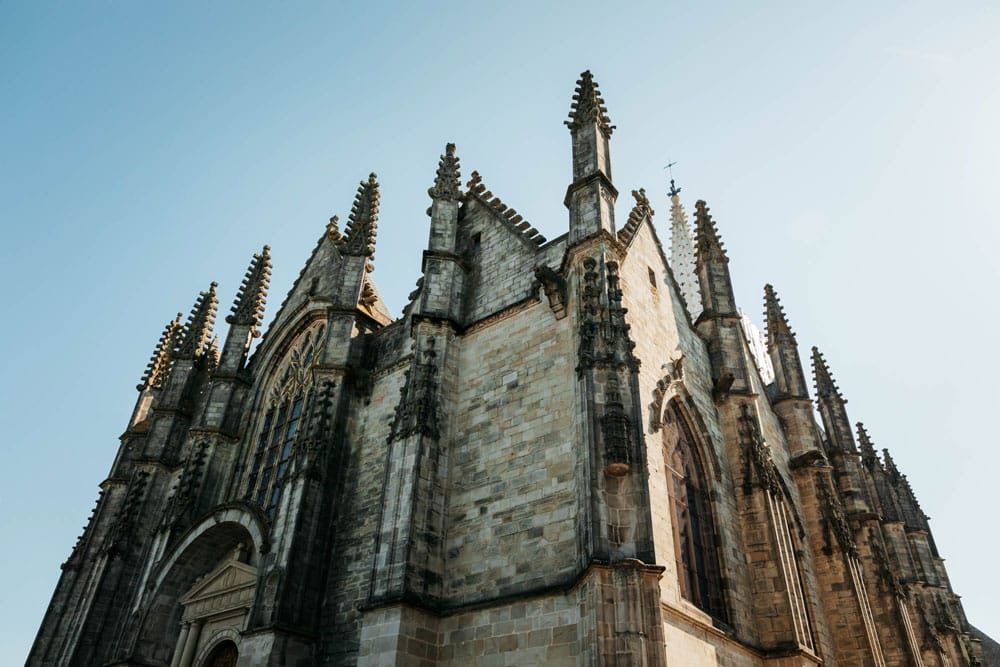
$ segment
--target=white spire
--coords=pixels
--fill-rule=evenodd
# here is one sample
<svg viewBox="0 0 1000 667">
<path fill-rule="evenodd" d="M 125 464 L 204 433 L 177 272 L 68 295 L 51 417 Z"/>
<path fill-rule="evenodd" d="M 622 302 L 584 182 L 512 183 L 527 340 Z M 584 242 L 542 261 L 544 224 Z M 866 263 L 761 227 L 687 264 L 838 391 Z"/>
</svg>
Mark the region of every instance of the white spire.
<svg viewBox="0 0 1000 667">
<path fill-rule="evenodd" d="M 671 256 L 670 261 L 672 270 L 686 304 L 690 315 L 693 321 L 700 315 L 702 308 L 700 290 L 695 268 L 695 256 L 692 230 L 689 224 L 684 209 L 680 203 L 679 197 L 676 192 L 671 195 Z"/>
</svg>

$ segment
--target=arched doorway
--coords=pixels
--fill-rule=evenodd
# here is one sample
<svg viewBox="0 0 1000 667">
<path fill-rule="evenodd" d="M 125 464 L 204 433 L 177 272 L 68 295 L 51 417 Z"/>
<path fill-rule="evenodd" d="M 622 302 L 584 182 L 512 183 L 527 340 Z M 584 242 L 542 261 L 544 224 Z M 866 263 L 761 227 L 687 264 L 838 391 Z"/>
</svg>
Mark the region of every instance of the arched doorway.
<svg viewBox="0 0 1000 667">
<path fill-rule="evenodd" d="M 236 645 L 231 641 L 222 641 L 211 653 L 203 663 L 204 667 L 235 667 L 238 659 L 238 650 Z"/>
<path fill-rule="evenodd" d="M 152 590 L 144 602 L 131 656 L 136 662 L 187 667 L 200 662 L 194 659 L 200 646 L 223 638 L 214 635 L 224 626 L 238 626 L 252 603 L 252 591 L 241 590 L 254 585 L 256 577 L 256 555 L 262 542 L 259 520 L 241 507 L 221 507 L 189 531 L 170 554 L 164 557 L 158 573 L 154 575 Z M 219 598 L 235 586 L 241 593 L 233 599 L 232 609 Z M 228 615 L 241 618 L 227 620 Z"/>
</svg>

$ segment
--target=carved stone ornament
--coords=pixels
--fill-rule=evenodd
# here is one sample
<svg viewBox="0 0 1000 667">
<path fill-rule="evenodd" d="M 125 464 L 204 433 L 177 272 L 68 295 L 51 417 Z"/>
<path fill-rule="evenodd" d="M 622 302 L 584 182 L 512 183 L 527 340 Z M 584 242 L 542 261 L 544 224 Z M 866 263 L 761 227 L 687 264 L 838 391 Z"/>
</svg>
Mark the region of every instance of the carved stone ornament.
<svg viewBox="0 0 1000 667">
<path fill-rule="evenodd" d="M 684 354 L 677 350 L 671 360 L 664 364 L 661 368 L 665 373 L 662 378 L 658 380 L 653 392 L 654 399 L 650 404 L 650 432 L 655 433 L 661 429 L 663 405 L 667 396 L 677 394 L 679 387 L 684 383 Z"/>
<path fill-rule="evenodd" d="M 824 552 L 828 554 L 833 554 L 833 543 L 831 536 L 835 538 L 845 554 L 853 558 L 857 558 L 857 547 L 851 530 L 842 507 L 834 489 L 830 477 L 823 473 L 817 473 L 816 481 L 823 519 L 823 528 L 825 545 Z"/>
<path fill-rule="evenodd" d="M 546 265 L 542 265 L 535 268 L 534 272 L 537 282 L 544 290 L 556 319 L 563 319 L 566 315 L 567 291 L 567 284 L 564 278 L 556 271 Z"/>
<path fill-rule="evenodd" d="M 604 442 L 606 465 L 606 471 L 610 474 L 616 476 L 626 475 L 630 470 L 632 462 L 631 429 L 630 421 L 624 410 L 620 392 L 618 379 L 613 375 L 608 378 L 606 389 L 606 405 L 605 412 L 601 420 L 601 425 Z"/>
<path fill-rule="evenodd" d="M 397 440 L 416 433 L 436 438 L 439 434 L 438 417 L 438 380 L 437 353 L 435 349 L 436 341 L 432 336 L 423 343 L 423 349 L 415 351 L 412 365 L 406 375 L 406 380 L 400 391 L 401 395 L 392 426 L 390 440 Z"/>
<path fill-rule="evenodd" d="M 749 493 L 753 485 L 754 476 L 756 477 L 757 485 L 767 490 L 776 497 L 780 497 L 782 493 L 782 487 L 777 469 L 774 463 L 770 448 L 762 437 L 757 417 L 751 410 L 747 403 L 743 403 L 740 408 L 740 414 L 738 418 L 740 443 L 744 459 L 744 466 L 743 487 L 744 493 Z"/>
<path fill-rule="evenodd" d="M 638 371 L 639 361 L 633 354 L 635 344 L 630 337 L 630 326 L 625 320 L 626 310 L 621 304 L 622 293 L 619 286 L 618 263 L 611 260 L 605 264 L 605 279 L 602 284 L 596 258 L 586 257 L 583 261 L 583 274 L 581 284 L 581 323 L 580 327 L 579 371 L 596 367 L 616 369 L 630 368 Z"/>
</svg>

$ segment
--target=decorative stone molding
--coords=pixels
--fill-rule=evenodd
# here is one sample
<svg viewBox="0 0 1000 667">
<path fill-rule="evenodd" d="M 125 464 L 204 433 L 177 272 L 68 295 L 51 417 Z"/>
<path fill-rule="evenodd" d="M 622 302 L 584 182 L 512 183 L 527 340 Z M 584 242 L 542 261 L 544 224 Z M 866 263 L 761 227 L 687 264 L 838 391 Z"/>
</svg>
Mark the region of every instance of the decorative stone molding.
<svg viewBox="0 0 1000 667">
<path fill-rule="evenodd" d="M 400 391 L 400 401 L 397 407 L 391 430 L 390 440 L 399 440 L 415 433 L 437 438 L 439 432 L 438 417 L 438 366 L 435 337 L 428 337 L 423 344 L 423 349 L 415 350 L 411 368 L 407 371 L 406 380 Z"/>
<path fill-rule="evenodd" d="M 751 492 L 756 476 L 757 486 L 766 489 L 775 497 L 782 497 L 782 484 L 769 447 L 762 437 L 757 416 L 752 412 L 749 404 L 743 402 L 740 406 L 740 414 L 738 418 L 740 443 L 744 461 L 743 482 L 743 491 L 746 495 Z"/>
<path fill-rule="evenodd" d="M 557 271 L 546 265 L 542 265 L 535 268 L 534 272 L 538 285 L 543 288 L 556 319 L 561 319 L 566 316 L 567 292 L 567 282 Z"/>
<path fill-rule="evenodd" d="M 677 351 L 676 356 L 660 367 L 666 373 L 658 382 L 653 392 L 654 400 L 649 404 L 650 414 L 650 433 L 654 433 L 660 430 L 662 423 L 663 407 L 672 398 L 679 395 L 683 391 L 684 375 L 684 354 Z"/>
</svg>

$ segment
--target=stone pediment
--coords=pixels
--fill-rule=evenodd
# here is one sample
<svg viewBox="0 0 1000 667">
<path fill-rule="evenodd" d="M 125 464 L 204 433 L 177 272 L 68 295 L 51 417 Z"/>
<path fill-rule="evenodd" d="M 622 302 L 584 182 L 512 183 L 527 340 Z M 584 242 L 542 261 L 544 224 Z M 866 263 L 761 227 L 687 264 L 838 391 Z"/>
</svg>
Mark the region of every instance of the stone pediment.
<svg viewBox="0 0 1000 667">
<path fill-rule="evenodd" d="M 253 602 L 256 587 L 257 569 L 239 561 L 232 560 L 225 563 L 199 581 L 187 594 L 182 597 L 181 602 L 185 607 L 185 618 L 196 618 L 240 608 L 248 608 Z"/>
</svg>

